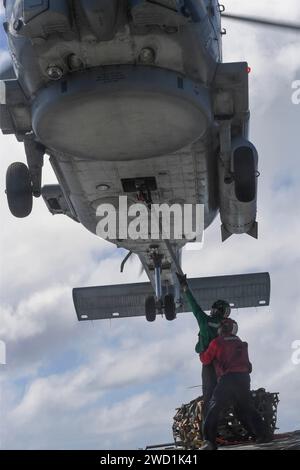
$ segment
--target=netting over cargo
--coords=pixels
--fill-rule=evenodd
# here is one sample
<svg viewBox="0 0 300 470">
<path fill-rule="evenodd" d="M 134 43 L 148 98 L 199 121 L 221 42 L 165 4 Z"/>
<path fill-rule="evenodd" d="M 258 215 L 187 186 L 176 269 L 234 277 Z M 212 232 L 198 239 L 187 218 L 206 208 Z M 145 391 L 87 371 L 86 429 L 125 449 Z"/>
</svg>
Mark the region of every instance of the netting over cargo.
<svg viewBox="0 0 300 470">
<path fill-rule="evenodd" d="M 202 410 L 203 406 L 202 396 L 188 403 L 181 406 L 174 417 L 173 432 L 175 442 L 187 449 L 195 449 L 201 447 L 203 440 L 202 428 L 203 420 Z M 220 419 L 218 430 L 218 442 L 221 446 L 222 443 L 247 442 L 253 438 L 238 419 L 233 408 L 229 407 L 223 414 Z M 255 407 L 262 417 L 270 433 L 273 435 L 276 429 L 277 415 L 277 409 L 279 401 L 279 393 L 268 393 L 262 388 L 251 392 Z"/>
</svg>

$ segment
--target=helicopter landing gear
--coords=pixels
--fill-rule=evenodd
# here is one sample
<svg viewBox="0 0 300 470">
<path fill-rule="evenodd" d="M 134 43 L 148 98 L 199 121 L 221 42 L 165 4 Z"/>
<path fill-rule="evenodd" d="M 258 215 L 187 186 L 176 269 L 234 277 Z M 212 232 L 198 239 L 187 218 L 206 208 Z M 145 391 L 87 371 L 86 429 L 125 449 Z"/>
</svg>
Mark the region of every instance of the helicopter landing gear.
<svg viewBox="0 0 300 470">
<path fill-rule="evenodd" d="M 155 296 L 150 296 L 146 298 L 145 305 L 145 310 L 146 320 L 149 322 L 155 322 L 157 314 L 164 314 L 166 319 L 169 321 L 172 321 L 176 319 L 176 307 L 175 303 L 174 296 L 170 294 L 167 294 L 162 301 L 162 300 L 157 301 Z"/>
<path fill-rule="evenodd" d="M 44 161 L 45 147 L 42 145 L 29 138 L 27 138 L 24 143 L 27 161 L 31 179 L 33 196 L 37 198 L 41 197 L 42 181 L 42 172 Z"/>
<path fill-rule="evenodd" d="M 146 320 L 149 322 L 154 322 L 156 318 L 156 300 L 154 296 L 150 296 L 146 298 L 145 305 L 145 310 Z"/>
<path fill-rule="evenodd" d="M 24 218 L 30 215 L 32 210 L 33 200 L 33 195 L 31 178 L 30 173 L 28 168 L 25 164 L 18 162 L 11 164 L 8 168 L 6 176 L 6 192 L 9 208 L 12 214 L 13 215 L 18 218 Z"/>
<path fill-rule="evenodd" d="M 163 295 L 162 283 L 161 274 L 161 268 L 162 256 L 158 254 L 156 249 L 154 248 L 152 255 L 152 258 L 154 263 L 155 285 L 155 296 L 151 296 L 147 297 L 145 304 L 145 313 L 147 321 L 151 322 L 155 321 L 157 314 L 164 314 L 168 321 L 173 321 L 176 317 L 176 307 L 174 297 L 172 294 L 168 293 L 165 295 Z"/>
<path fill-rule="evenodd" d="M 20 162 L 16 162 L 10 165 L 8 168 L 6 176 L 6 194 L 10 211 L 16 218 L 25 218 L 31 214 L 33 203 L 33 196 L 37 198 L 41 196 L 42 176 L 42 170 L 44 161 L 45 147 L 28 137 L 24 142 L 25 149 L 28 166 Z"/>
<path fill-rule="evenodd" d="M 170 294 L 167 294 L 164 299 L 164 310 L 165 316 L 168 321 L 172 321 L 176 319 L 176 307 L 175 303 L 174 296 Z"/>
</svg>

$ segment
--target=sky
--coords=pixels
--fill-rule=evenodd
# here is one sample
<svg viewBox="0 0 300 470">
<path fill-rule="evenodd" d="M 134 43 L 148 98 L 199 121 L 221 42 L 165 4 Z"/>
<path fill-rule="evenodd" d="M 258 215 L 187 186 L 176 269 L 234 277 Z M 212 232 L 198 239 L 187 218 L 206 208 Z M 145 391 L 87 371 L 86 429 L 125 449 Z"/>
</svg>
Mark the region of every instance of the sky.
<svg viewBox="0 0 300 470">
<path fill-rule="evenodd" d="M 72 303 L 72 287 L 130 282 L 146 279 L 139 277 L 139 263 L 135 258 L 128 263 L 123 274 L 119 273 L 123 253 L 88 232 L 81 226 L 64 217 L 49 214 L 42 200 L 35 200 L 33 214 L 25 220 L 14 219 L 9 213 L 4 192 L 6 168 L 14 161 L 25 161 L 24 150 L 14 137 L 0 135 L 0 214 L 1 218 L 0 251 L 0 339 L 6 343 L 7 365 L 0 365 L 0 444 L 3 449 L 134 449 L 172 440 L 172 420 L 176 408 L 198 396 L 201 390 L 188 388 L 201 384 L 199 359 L 194 351 L 198 330 L 192 314 L 187 313 L 170 323 L 160 318 L 150 325 L 142 318 L 78 324 Z M 206 231 L 204 250 L 184 253 L 184 270 L 191 277 L 262 271 L 269 271 L 272 279 L 271 306 L 257 309 L 234 310 L 231 316 L 239 322 L 240 336 L 247 341 L 253 366 L 252 388 L 263 387 L 272 392 L 280 392 L 278 424 L 281 432 L 300 429 L 300 365 L 293 359 L 293 344 L 300 339 L 300 259 L 299 248 L 300 226 L 300 179 L 299 138 L 300 106 L 292 103 L 292 83 L 300 78 L 300 35 L 223 21 L 228 33 L 224 38 L 224 62 L 248 60 L 250 67 L 251 139 L 258 148 L 260 159 L 258 214 L 260 236 L 258 241 L 246 236 L 231 237 L 225 244 L 221 243 L 219 219 Z M 300 3 L 296 0 L 273 0 L 271 9 L 269 0 L 224 0 L 228 12 L 266 16 L 278 19 L 300 21 Z M 50 166 L 46 161 L 43 179 L 44 183 L 56 182 Z M 4 39 L 0 34 L 0 63 L 5 60 Z"/>
</svg>

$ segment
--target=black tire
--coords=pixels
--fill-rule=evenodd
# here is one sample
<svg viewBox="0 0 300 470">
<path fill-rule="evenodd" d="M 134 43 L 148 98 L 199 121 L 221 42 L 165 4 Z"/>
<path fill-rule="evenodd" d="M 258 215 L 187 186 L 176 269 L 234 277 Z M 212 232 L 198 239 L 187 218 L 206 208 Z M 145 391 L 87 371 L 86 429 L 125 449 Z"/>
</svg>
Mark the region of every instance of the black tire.
<svg viewBox="0 0 300 470">
<path fill-rule="evenodd" d="M 154 322 L 156 318 L 156 301 L 154 296 L 148 296 L 145 302 L 145 310 L 146 320 L 149 322 Z"/>
<path fill-rule="evenodd" d="M 164 308 L 165 316 L 168 321 L 172 321 L 176 319 L 176 307 L 174 299 L 174 296 L 170 294 L 169 294 L 165 296 L 164 301 Z"/>
<path fill-rule="evenodd" d="M 9 207 L 10 211 L 15 217 L 20 218 L 24 218 L 31 214 L 33 202 L 32 187 L 31 179 L 28 167 L 25 164 L 18 162 L 15 163 L 11 164 L 8 168 L 6 176 L 6 193 Z"/>
</svg>

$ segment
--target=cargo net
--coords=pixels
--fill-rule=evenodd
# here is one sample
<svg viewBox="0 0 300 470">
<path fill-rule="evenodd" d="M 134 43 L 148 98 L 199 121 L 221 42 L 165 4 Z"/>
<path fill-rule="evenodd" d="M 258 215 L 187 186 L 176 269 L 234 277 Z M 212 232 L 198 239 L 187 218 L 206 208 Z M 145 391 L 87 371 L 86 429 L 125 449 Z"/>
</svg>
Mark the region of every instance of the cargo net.
<svg viewBox="0 0 300 470">
<path fill-rule="evenodd" d="M 188 449 L 196 449 L 200 447 L 203 441 L 202 428 L 202 410 L 203 402 L 201 396 L 187 404 L 181 406 L 174 417 L 173 432 L 175 444 Z M 234 409 L 231 407 L 223 413 L 220 419 L 218 430 L 218 444 L 223 445 L 246 442 L 254 438 L 243 426 L 235 415 Z M 273 435 L 276 429 L 277 415 L 277 409 L 279 401 L 279 393 L 269 393 L 262 388 L 251 392 L 256 410 L 260 413 L 270 433 Z"/>
</svg>

